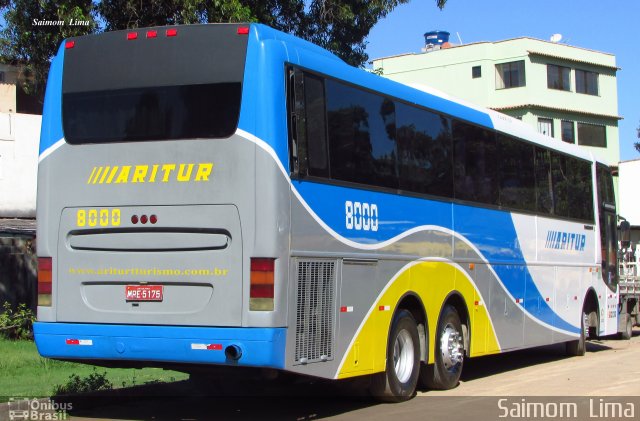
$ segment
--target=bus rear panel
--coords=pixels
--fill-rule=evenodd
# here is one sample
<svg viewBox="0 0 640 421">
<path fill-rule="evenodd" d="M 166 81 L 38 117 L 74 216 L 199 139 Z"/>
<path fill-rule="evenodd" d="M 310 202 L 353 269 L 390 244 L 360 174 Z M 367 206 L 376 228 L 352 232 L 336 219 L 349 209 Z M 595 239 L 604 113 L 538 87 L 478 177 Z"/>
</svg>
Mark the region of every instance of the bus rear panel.
<svg viewBox="0 0 640 421">
<path fill-rule="evenodd" d="M 62 46 L 51 68 L 45 107 L 39 173 L 38 224 L 38 250 L 43 274 L 50 270 L 51 285 L 42 284 L 36 338 L 40 353 L 49 357 L 76 359 L 142 360 L 150 366 L 155 361 L 224 363 L 237 360 L 246 365 L 282 367 L 284 351 L 284 317 L 286 300 L 273 300 L 287 288 L 273 278 L 285 272 L 287 258 L 274 246 L 286 232 L 279 228 L 273 205 L 255 206 L 262 193 L 255 193 L 261 183 L 273 185 L 275 173 L 263 170 L 257 183 L 255 144 L 237 138 L 248 38 L 239 25 L 196 25 L 176 28 L 154 28 L 106 33 L 67 40 Z M 262 248 L 257 247 L 255 224 L 263 224 Z"/>
</svg>

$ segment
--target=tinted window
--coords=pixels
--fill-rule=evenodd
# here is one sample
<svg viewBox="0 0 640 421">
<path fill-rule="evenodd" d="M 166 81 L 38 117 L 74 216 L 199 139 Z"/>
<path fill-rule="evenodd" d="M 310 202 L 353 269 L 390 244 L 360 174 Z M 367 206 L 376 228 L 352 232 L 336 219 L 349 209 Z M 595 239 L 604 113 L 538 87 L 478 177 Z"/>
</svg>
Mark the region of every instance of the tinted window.
<svg viewBox="0 0 640 421">
<path fill-rule="evenodd" d="M 531 211 L 535 211 L 536 207 L 534 159 L 534 146 L 503 135 L 498 135 L 498 146 L 500 153 L 500 174 L 499 179 L 500 187 L 500 204 L 505 207 L 516 209 Z"/>
<path fill-rule="evenodd" d="M 597 169 L 598 196 L 599 206 L 601 206 L 605 203 L 615 205 L 615 195 L 613 185 L 612 177 L 610 171 L 606 167 L 599 165 Z"/>
<path fill-rule="evenodd" d="M 496 151 L 496 141 L 493 133 L 485 129 L 460 122 L 454 120 L 453 125 L 454 159 L 454 170 L 455 198 L 489 204 L 498 204 L 497 160 Z"/>
<path fill-rule="evenodd" d="M 599 147 L 607 147 L 606 132 L 606 128 L 605 126 L 589 124 L 585 123 L 578 123 L 578 143 L 581 145 Z"/>
<path fill-rule="evenodd" d="M 572 188 L 569 173 L 568 160 L 566 156 L 551 151 L 551 166 L 552 186 L 553 214 L 557 216 L 565 217 L 569 217 L 569 192 Z"/>
<path fill-rule="evenodd" d="M 403 104 L 399 102 L 396 106 L 399 188 L 404 190 L 446 197 L 453 197 L 452 155 L 449 120 L 437 114 Z"/>
<path fill-rule="evenodd" d="M 551 214 L 553 211 L 552 182 L 551 175 L 551 159 L 550 152 L 543 148 L 535 147 L 535 160 L 534 165 L 536 189 L 536 197 L 537 211 L 542 214 Z"/>
<path fill-rule="evenodd" d="M 503 89 L 519 87 L 526 85 L 525 74 L 525 64 L 523 60 L 513 62 L 498 64 L 496 66 L 496 89 Z"/>
<path fill-rule="evenodd" d="M 570 77 L 571 69 L 567 67 L 560 66 L 548 64 L 547 67 L 547 76 L 548 88 L 561 90 L 570 91 Z"/>
<path fill-rule="evenodd" d="M 562 140 L 568 143 L 575 143 L 574 122 L 572 121 L 563 121 L 565 120 L 561 121 L 562 136 Z"/>
<path fill-rule="evenodd" d="M 569 190 L 569 200 L 570 204 L 569 211 L 569 217 L 589 221 L 593 221 L 593 192 L 591 168 L 591 163 L 573 158 L 568 158 L 569 175 L 571 187 Z"/>
<path fill-rule="evenodd" d="M 592 72 L 576 69 L 575 73 L 576 83 L 576 92 L 585 94 L 594 95 L 598 95 L 598 73 Z"/>
<path fill-rule="evenodd" d="M 199 138 L 223 138 L 231 136 L 235 131 L 239 117 L 241 94 L 241 83 L 219 83 L 212 84 L 139 88 L 104 91 L 67 93 L 63 97 L 63 120 L 65 139 L 71 144 L 111 142 Z"/>
<path fill-rule="evenodd" d="M 305 74 L 304 79 L 305 121 L 306 134 L 308 154 L 308 171 L 309 175 L 330 177 L 326 136 L 326 122 L 324 92 L 324 84 L 321 78 Z"/>
<path fill-rule="evenodd" d="M 472 78 L 480 78 L 482 74 L 481 71 L 481 66 L 473 66 L 472 69 Z"/>
<path fill-rule="evenodd" d="M 381 96 L 361 90 L 330 80 L 326 80 L 326 94 L 327 116 L 331 171 L 331 177 L 340 180 L 386 187 L 397 188 L 398 180 L 396 169 L 395 114 L 395 107 L 393 102 Z"/>
</svg>

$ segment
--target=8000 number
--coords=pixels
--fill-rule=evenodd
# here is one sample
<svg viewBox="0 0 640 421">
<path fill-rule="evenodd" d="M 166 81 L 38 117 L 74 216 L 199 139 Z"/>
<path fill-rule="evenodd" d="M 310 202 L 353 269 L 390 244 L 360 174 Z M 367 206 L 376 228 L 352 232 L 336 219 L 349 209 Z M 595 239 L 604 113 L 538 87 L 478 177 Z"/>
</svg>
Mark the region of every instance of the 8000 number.
<svg viewBox="0 0 640 421">
<path fill-rule="evenodd" d="M 378 231 L 378 208 L 376 204 L 372 204 L 359 202 L 345 201 L 345 211 L 346 219 L 345 217 L 346 228 L 350 230 L 374 231 Z"/>
</svg>

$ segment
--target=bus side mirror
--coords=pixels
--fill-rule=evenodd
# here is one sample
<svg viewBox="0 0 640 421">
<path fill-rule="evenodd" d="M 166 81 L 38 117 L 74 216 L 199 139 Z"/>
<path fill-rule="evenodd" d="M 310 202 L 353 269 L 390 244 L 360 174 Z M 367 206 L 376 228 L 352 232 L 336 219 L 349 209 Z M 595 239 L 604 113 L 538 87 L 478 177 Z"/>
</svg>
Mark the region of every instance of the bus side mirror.
<svg viewBox="0 0 640 421">
<path fill-rule="evenodd" d="M 628 221 L 624 220 L 620 223 L 619 227 L 620 231 L 620 237 L 621 247 L 622 249 L 626 249 L 630 247 L 630 224 Z"/>
</svg>

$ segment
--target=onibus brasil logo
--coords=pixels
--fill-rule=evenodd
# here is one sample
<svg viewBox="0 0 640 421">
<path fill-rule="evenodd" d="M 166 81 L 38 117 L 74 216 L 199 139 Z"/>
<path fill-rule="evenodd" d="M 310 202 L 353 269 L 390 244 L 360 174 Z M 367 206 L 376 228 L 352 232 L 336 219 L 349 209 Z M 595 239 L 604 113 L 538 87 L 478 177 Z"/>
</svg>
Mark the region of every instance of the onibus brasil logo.
<svg viewBox="0 0 640 421">
<path fill-rule="evenodd" d="M 68 412 L 72 410 L 72 403 L 60 403 L 50 399 L 45 399 L 18 397 L 9 398 L 8 408 L 9 408 L 9 421 L 36 420 L 66 420 L 70 418 Z"/>
</svg>

